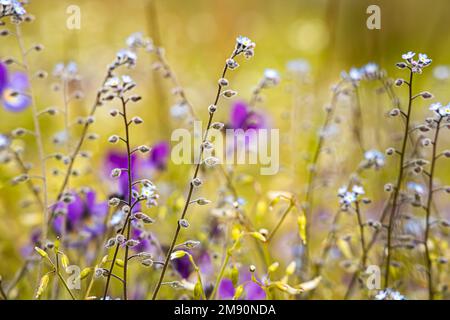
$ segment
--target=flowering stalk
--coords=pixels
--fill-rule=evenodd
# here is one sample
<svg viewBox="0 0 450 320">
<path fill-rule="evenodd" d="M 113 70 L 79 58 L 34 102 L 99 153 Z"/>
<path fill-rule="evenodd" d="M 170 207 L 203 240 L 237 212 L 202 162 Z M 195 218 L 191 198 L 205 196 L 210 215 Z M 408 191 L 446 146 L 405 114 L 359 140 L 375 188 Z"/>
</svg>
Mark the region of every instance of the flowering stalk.
<svg viewBox="0 0 450 320">
<path fill-rule="evenodd" d="M 445 107 L 440 106 L 440 104 L 436 104 L 438 108 L 434 111 L 437 113 L 438 117 L 437 119 L 433 119 L 433 127 L 435 124 L 435 130 L 434 137 L 432 141 L 432 150 L 431 165 L 429 174 L 428 189 L 428 196 L 425 209 L 426 213 L 425 226 L 425 232 L 424 241 L 426 258 L 427 270 L 428 292 L 428 296 L 429 300 L 434 300 L 433 275 L 433 268 L 430 250 L 429 246 L 430 230 L 430 225 L 431 209 L 432 205 L 433 195 L 436 190 L 434 188 L 434 175 L 435 171 L 436 163 L 440 156 L 437 152 L 438 140 L 441 127 L 441 123 L 445 116 L 447 115 L 445 111 Z"/>
<path fill-rule="evenodd" d="M 32 86 L 30 84 L 29 94 L 31 98 L 31 104 L 33 116 L 34 130 L 34 135 L 37 143 L 38 155 L 40 163 L 40 172 L 42 180 L 43 208 L 42 238 L 43 242 L 45 242 L 47 238 L 48 228 L 47 229 L 48 211 L 48 203 L 47 180 L 47 175 L 44 148 L 41 131 L 39 120 L 39 111 L 38 111 Z M 19 47 L 21 55 L 22 64 L 29 79 L 31 79 L 31 74 L 30 69 L 27 58 L 28 51 L 25 48 L 22 37 L 20 24 L 16 22 L 16 29 L 15 36 L 18 42 Z"/>
<path fill-rule="evenodd" d="M 202 162 L 204 148 L 205 142 L 207 142 L 209 130 L 213 121 L 215 111 L 217 110 L 217 106 L 224 86 L 219 80 L 216 96 L 213 103 L 209 108 L 209 117 L 208 122 L 200 149 L 199 160 L 195 167 L 194 175 L 189 185 L 188 195 L 179 221 L 184 220 L 190 203 L 191 203 L 191 198 L 193 193 L 194 185 L 193 181 L 198 177 L 200 166 Z M 253 49 L 255 45 L 247 38 L 243 37 L 239 37 L 235 48 L 229 59 L 228 58 L 225 64 L 220 79 L 224 79 L 228 70 L 238 67 L 238 63 L 233 59 L 242 53 L 249 57 L 253 56 Z M 182 227 L 178 221 L 176 230 L 167 254 L 163 268 L 152 296 L 152 300 L 156 299 L 166 272 L 170 259 L 170 257 L 176 244 L 181 228 Z"/>
<path fill-rule="evenodd" d="M 394 223 L 394 219 L 396 215 L 401 185 L 403 180 L 405 155 L 411 116 L 412 97 L 413 73 L 414 72 L 410 71 L 410 76 L 408 84 L 409 95 L 407 112 L 405 116 L 406 120 L 403 138 L 402 145 L 400 153 L 399 170 L 397 181 L 396 185 L 394 190 L 393 201 L 389 218 L 387 233 L 387 250 L 386 265 L 384 281 L 384 287 L 389 288 L 390 265 L 391 261 L 392 231 Z"/>
<path fill-rule="evenodd" d="M 396 184 L 393 191 L 393 201 L 389 218 L 387 233 L 387 250 L 386 265 L 384 279 L 384 287 L 386 290 L 389 286 L 390 274 L 390 267 L 392 256 L 392 238 L 393 228 L 398 209 L 399 209 L 399 197 L 404 175 L 406 155 L 406 148 L 410 130 L 410 125 L 412 109 L 412 104 L 414 99 L 421 97 L 428 99 L 432 97 L 431 93 L 425 92 L 413 96 L 413 77 L 414 73 L 422 73 L 422 68 L 426 67 L 431 64 L 431 60 L 425 55 L 419 53 L 419 61 L 412 60 L 416 53 L 409 52 L 401 57 L 407 61 L 396 64 L 400 69 L 408 68 L 410 71 L 409 81 L 400 80 L 408 85 L 408 105 L 406 113 L 402 112 L 402 114 L 405 118 L 405 125 L 401 150 L 399 153 L 400 157 L 399 166 L 399 171 Z"/>
<path fill-rule="evenodd" d="M 136 152 L 146 153 L 151 150 L 148 147 L 142 146 L 132 150 L 131 147 L 129 129 L 132 124 L 138 124 L 143 123 L 141 119 L 137 117 L 132 120 L 128 119 L 127 108 L 128 102 L 137 102 L 142 98 L 138 96 L 124 97 L 124 94 L 133 89 L 136 85 L 129 76 L 122 76 L 122 81 L 117 78 L 112 78 L 105 85 L 112 91 L 110 96 L 105 97 L 106 100 L 112 100 L 117 97 L 120 101 L 122 106 L 122 112 L 114 111 L 110 114 L 115 116 L 118 114 L 122 117 L 124 126 L 125 134 L 124 139 L 115 135 L 109 138 L 109 143 L 117 143 L 119 140 L 125 143 L 127 155 L 127 168 L 114 168 L 111 175 L 117 178 L 125 171 L 127 175 L 127 193 L 122 210 L 126 215 L 124 223 L 119 233 L 120 237 L 118 235 L 112 242 L 116 245 L 111 265 L 107 277 L 105 289 L 103 298 L 106 299 L 111 278 L 111 276 L 115 276 L 113 273 L 113 269 L 116 263 L 118 253 L 120 246 L 125 245 L 125 250 L 123 272 L 123 298 L 127 301 L 127 279 L 129 247 L 135 244 L 130 240 L 131 228 L 131 218 L 135 205 L 146 198 L 139 195 L 135 195 L 136 200 L 133 203 L 133 177 L 132 154 Z M 113 198 L 118 200 L 117 206 L 121 201 L 117 198 Z M 122 238 L 126 230 L 126 235 L 124 239 Z"/>
<path fill-rule="evenodd" d="M 337 102 L 338 97 L 340 93 L 339 89 L 341 84 L 340 82 L 333 90 L 333 94 L 331 104 L 326 110 L 327 112 L 315 150 L 313 156 L 309 169 L 307 188 L 305 195 L 305 203 L 303 208 L 306 220 L 307 221 L 306 226 L 305 238 L 306 248 L 306 261 L 309 261 L 310 257 L 309 247 L 310 241 L 310 224 L 313 207 L 314 194 L 315 182 L 317 175 L 317 167 L 319 159 L 325 140 L 326 135 L 324 131 L 328 128 L 333 118 Z"/>
</svg>

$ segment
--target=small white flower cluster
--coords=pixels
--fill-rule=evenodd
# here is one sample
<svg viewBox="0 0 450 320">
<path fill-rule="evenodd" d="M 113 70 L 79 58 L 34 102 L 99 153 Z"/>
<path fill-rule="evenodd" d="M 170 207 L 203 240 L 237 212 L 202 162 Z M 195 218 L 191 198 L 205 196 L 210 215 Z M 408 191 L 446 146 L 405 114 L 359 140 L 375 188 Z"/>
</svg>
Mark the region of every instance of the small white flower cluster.
<svg viewBox="0 0 450 320">
<path fill-rule="evenodd" d="M 439 102 L 431 104 L 431 105 L 429 109 L 434 112 L 437 116 L 444 118 L 445 117 L 450 117 L 450 103 L 446 105 L 443 105 Z"/>
<path fill-rule="evenodd" d="M 413 183 L 412 181 L 407 183 L 407 189 L 411 191 L 416 194 L 420 195 L 424 195 L 426 191 L 426 188 L 422 184 L 414 182 Z"/>
<path fill-rule="evenodd" d="M 348 73 L 345 71 L 341 72 L 341 76 L 343 80 L 349 81 L 356 85 L 362 80 L 366 79 L 367 80 L 374 80 L 378 79 L 383 76 L 383 71 L 381 70 L 380 69 L 378 65 L 374 63 L 369 63 L 364 66 L 360 68 L 352 67 Z"/>
<path fill-rule="evenodd" d="M 153 42 L 151 38 L 144 37 L 143 33 L 139 32 L 136 32 L 129 36 L 126 41 L 126 44 L 130 50 L 136 50 L 141 48 L 147 51 L 147 52 L 151 52 L 154 48 L 154 46 Z"/>
<path fill-rule="evenodd" d="M 246 58 L 250 58 L 254 56 L 254 51 L 256 44 L 253 42 L 247 37 L 242 36 L 238 36 L 236 40 L 236 44 L 235 53 L 237 55 L 243 53 Z"/>
<path fill-rule="evenodd" d="M 110 78 L 106 81 L 103 89 L 106 94 L 106 92 L 110 93 L 103 97 L 103 100 L 108 101 L 113 100 L 114 98 L 123 96 L 123 94 L 133 89 L 137 85 L 130 76 L 126 75 L 122 75 L 121 77 L 115 76 Z M 129 97 L 134 102 L 136 102 L 138 98 L 136 97 Z"/>
<path fill-rule="evenodd" d="M 129 68 L 131 68 L 135 67 L 137 61 L 137 57 L 136 53 L 128 49 L 121 49 L 116 55 L 116 59 L 113 65 L 114 66 L 116 67 L 120 65 L 125 65 Z"/>
<path fill-rule="evenodd" d="M 303 59 L 295 59 L 297 60 L 292 60 L 287 62 L 286 66 L 287 70 L 293 74 L 300 76 L 304 76 L 308 74 L 310 71 L 310 65 L 308 61 Z"/>
<path fill-rule="evenodd" d="M 347 209 L 354 203 L 359 200 L 360 196 L 365 194 L 364 188 L 363 187 L 358 185 L 354 185 L 351 190 L 352 191 L 349 191 L 347 186 L 344 186 L 338 189 L 338 197 L 340 198 L 339 202 L 342 208 L 343 209 Z"/>
<path fill-rule="evenodd" d="M 158 205 L 157 200 L 159 199 L 159 195 L 156 193 L 156 189 L 157 189 L 155 185 L 149 181 L 146 182 L 148 183 L 144 183 L 141 189 L 140 197 L 146 200 L 146 205 L 148 208 L 153 207 Z"/>
<path fill-rule="evenodd" d="M 397 291 L 395 291 L 389 288 L 385 289 L 387 290 L 382 290 L 378 292 L 379 293 L 375 296 L 375 300 L 406 300 L 404 296 L 402 295 Z"/>
<path fill-rule="evenodd" d="M 384 166 L 385 162 L 385 157 L 383 153 L 377 150 L 368 150 L 370 151 L 366 151 L 364 156 L 366 161 L 367 165 L 369 168 L 373 166 L 376 170 Z"/>
<path fill-rule="evenodd" d="M 403 62 L 397 63 L 397 67 L 401 69 L 406 68 L 406 67 L 410 68 L 413 73 L 417 73 L 420 74 L 423 72 L 423 68 L 427 67 L 432 63 L 432 59 L 428 58 L 429 57 L 425 54 L 419 53 L 418 56 L 418 60 L 414 60 L 414 58 L 416 54 L 415 52 L 410 51 L 402 55 L 402 60 L 403 58 L 406 62 L 407 63 Z"/>
<path fill-rule="evenodd" d="M 22 3 L 17 0 L 0 0 L 0 18 L 2 18 L 8 16 L 12 16 L 12 17 L 20 19 L 22 16 L 26 14 L 26 11 L 23 6 Z"/>
<path fill-rule="evenodd" d="M 275 86 L 279 84 L 281 80 L 280 76 L 277 70 L 273 69 L 266 69 L 264 72 L 264 76 L 261 84 L 261 88 L 266 88 Z"/>
<path fill-rule="evenodd" d="M 58 63 L 55 67 L 53 71 L 53 74 L 56 78 L 64 80 L 79 80 L 78 70 L 78 66 L 75 62 L 71 61 L 66 65 L 63 63 Z"/>
</svg>

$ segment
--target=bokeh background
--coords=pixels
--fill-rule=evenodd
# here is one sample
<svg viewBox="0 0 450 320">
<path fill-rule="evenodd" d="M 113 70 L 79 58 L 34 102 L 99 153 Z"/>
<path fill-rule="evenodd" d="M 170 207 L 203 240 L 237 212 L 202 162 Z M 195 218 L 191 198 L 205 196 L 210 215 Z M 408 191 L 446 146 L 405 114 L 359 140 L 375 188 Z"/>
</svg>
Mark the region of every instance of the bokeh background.
<svg viewBox="0 0 450 320">
<path fill-rule="evenodd" d="M 281 169 L 276 176 L 258 176 L 258 168 L 241 166 L 236 169 L 239 174 L 254 176 L 263 196 L 273 189 L 297 193 L 302 198 L 306 185 L 308 164 L 324 115 L 323 111 L 331 96 L 330 87 L 339 80 L 341 71 L 373 62 L 379 64 L 393 78 L 407 75 L 394 67 L 405 51 L 426 52 L 434 61 L 416 81 L 416 91 L 427 89 L 436 95 L 436 100 L 447 104 L 450 93 L 448 76 L 436 75 L 433 69 L 439 65 L 450 65 L 448 19 L 450 4 L 447 0 L 422 1 L 418 0 L 290 0 L 279 1 L 257 0 L 240 1 L 232 0 L 193 0 L 187 1 L 165 0 L 114 1 L 88 0 L 40 0 L 31 2 L 27 9 L 37 18 L 33 24 L 24 26 L 25 41 L 30 45 L 40 43 L 46 47 L 43 52 L 30 55 L 30 64 L 36 69 L 52 70 L 56 63 L 74 61 L 78 64 L 84 98 L 71 104 L 72 116 L 87 114 L 106 68 L 129 35 L 138 31 L 150 36 L 157 45 L 165 48 L 167 59 L 197 113 L 206 120 L 208 106 L 214 97 L 217 79 L 225 59 L 233 48 L 236 36 L 242 34 L 256 42 L 256 53 L 253 59 L 242 63 L 240 68 L 229 75 L 232 87 L 239 92 L 238 100 L 247 100 L 266 68 L 278 69 L 282 80 L 279 86 L 264 92 L 260 108 L 270 117 L 272 127 L 281 129 Z M 314 227 L 318 239 L 313 246 L 320 249 L 320 239 L 326 235 L 332 214 L 337 206 L 336 190 L 355 168 L 361 159 L 356 143 L 350 138 L 349 111 L 344 102 L 337 115 L 345 120 L 336 124 L 336 132 L 326 147 L 329 152 L 320 160 L 321 182 L 316 193 Z M 30 209 L 20 209 L 19 202 L 28 196 L 26 186 L 11 186 L 10 181 L 15 174 L 14 166 L 1 166 L 0 172 L 0 275 L 10 278 L 21 265 L 20 247 L 27 243 L 32 229 L 40 224 L 41 214 Z M 136 145 L 170 139 L 172 130 L 185 124 L 170 118 L 170 107 L 174 102 L 168 81 L 152 69 L 153 55 L 141 54 L 136 68 L 129 73 L 138 83 L 137 90 L 144 98 L 136 107 L 136 111 L 146 122 L 131 134 Z M 377 84 L 365 84 L 361 89 L 364 130 L 367 147 L 383 150 L 396 143 L 397 133 L 402 130 L 398 120 L 389 119 L 386 115 L 392 106 L 386 97 L 375 93 Z M 105 142 L 108 136 L 121 130 L 121 123 L 108 117 L 109 105 L 98 110 L 92 131 L 101 135 L 99 140 L 86 143 L 85 149 L 93 151 L 93 161 L 80 160 L 77 165 L 83 173 L 81 177 L 72 179 L 71 187 L 91 186 L 103 191 L 101 198 L 106 199 L 109 192 L 109 182 L 101 175 L 104 156 L 110 146 Z M 169 163 L 168 169 L 154 178 L 162 194 L 160 214 L 168 214 L 174 222 L 178 214 L 176 209 L 167 208 L 183 196 L 190 175 L 189 166 L 176 166 Z M 367 173 L 367 192 L 374 201 L 366 215 L 377 217 L 385 195 L 382 185 L 394 179 L 395 163 L 388 160 L 385 170 Z M 0 110 L 0 132 L 5 133 L 19 127 L 32 127 L 30 109 L 18 114 Z M 37 83 L 38 108 L 61 104 L 61 95 L 50 90 L 51 78 Z M 287 263 L 291 257 L 289 234 L 296 231 L 295 223 L 286 223 L 282 229 L 287 239 L 278 242 L 274 257 Z M 374 4 L 381 7 L 381 30 L 370 30 L 366 27 L 367 7 Z M 76 4 L 81 10 L 81 30 L 68 30 L 66 8 Z M 190 212 L 193 234 L 200 233 L 208 222 L 206 209 Z M 277 212 L 268 215 L 264 209 L 268 202 L 261 202 L 261 215 L 254 217 L 257 226 L 270 229 L 277 220 Z M 310 68 L 301 79 L 294 78 L 287 68 L 288 61 L 303 59 Z M 257 200 L 254 185 L 243 183 L 237 190 L 251 208 Z M 62 127 L 62 121 L 47 118 L 42 120 L 44 136 L 50 137 Z M 210 173 L 204 195 L 216 202 L 219 187 L 214 173 Z M 0 57 L 17 56 L 18 52 L 13 39 L 2 38 Z M 428 102 L 418 101 L 414 108 L 417 122 L 428 114 Z M 158 238 L 166 244 L 172 235 L 170 224 L 159 226 Z M 436 172 L 443 185 L 450 182 L 450 168 L 442 164 Z M 225 101 L 216 119 L 227 122 L 231 101 Z M 32 161 L 37 156 L 32 141 L 27 139 L 26 157 Z M 449 215 L 450 203 L 446 197 L 437 202 L 444 216 Z M 407 89 L 399 88 L 396 92 L 404 105 Z M 50 183 L 50 194 L 55 196 L 57 183 Z M 441 138 L 443 149 L 450 141 L 448 135 Z M 49 138 L 45 149 L 49 152 L 55 149 Z M 293 106 L 299 110 L 293 119 Z M 324 297 L 335 297 L 331 292 Z"/>
</svg>

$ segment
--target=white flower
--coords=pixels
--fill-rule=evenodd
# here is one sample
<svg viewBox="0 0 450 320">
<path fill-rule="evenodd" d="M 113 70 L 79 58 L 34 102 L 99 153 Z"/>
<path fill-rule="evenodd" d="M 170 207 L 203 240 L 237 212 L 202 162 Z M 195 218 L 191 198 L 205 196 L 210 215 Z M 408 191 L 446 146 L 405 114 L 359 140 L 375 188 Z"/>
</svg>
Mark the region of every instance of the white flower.
<svg viewBox="0 0 450 320">
<path fill-rule="evenodd" d="M 264 75 L 263 86 L 273 86 L 278 85 L 281 79 L 280 78 L 279 72 L 274 69 L 267 69 L 264 71 Z"/>
<path fill-rule="evenodd" d="M 377 150 L 370 150 L 366 152 L 365 153 L 365 158 L 370 166 L 374 165 L 377 169 L 385 165 L 385 158 L 383 153 Z"/>
<path fill-rule="evenodd" d="M 421 184 L 413 182 L 408 182 L 407 184 L 407 188 L 412 191 L 418 194 L 422 194 L 421 195 L 425 194 L 425 187 Z"/>
<path fill-rule="evenodd" d="M 288 70 L 289 71 L 293 73 L 298 73 L 296 74 L 304 75 L 310 72 L 310 67 L 309 62 L 303 59 L 296 59 L 298 60 L 293 60 L 288 62 L 286 66 Z"/>
<path fill-rule="evenodd" d="M 423 64 L 424 65 L 429 65 L 432 61 L 432 59 L 429 59 L 427 55 L 428 54 L 425 54 L 419 53 L 419 63 Z"/>
<path fill-rule="evenodd" d="M 352 192 L 346 192 L 340 201 L 341 204 L 345 206 L 349 206 L 356 201 L 356 195 Z"/>
<path fill-rule="evenodd" d="M 115 88 L 119 86 L 120 84 L 120 79 L 117 77 L 114 77 L 110 78 L 106 81 L 105 86 L 108 87 Z"/>
<path fill-rule="evenodd" d="M 123 64 L 129 66 L 127 67 L 131 67 L 135 66 L 137 60 L 137 56 L 136 53 L 132 52 L 131 50 L 123 49 L 118 52 L 116 58 L 116 64 Z"/>
<path fill-rule="evenodd" d="M 411 51 L 408 52 L 402 55 L 402 59 L 407 60 L 408 60 L 412 59 L 415 55 L 415 53 Z"/>
<path fill-rule="evenodd" d="M 255 44 L 247 37 L 239 35 L 236 39 L 237 48 L 240 49 L 244 50 L 248 48 L 254 47 Z"/>
<path fill-rule="evenodd" d="M 348 187 L 347 186 L 343 186 L 339 188 L 338 191 L 338 196 L 343 197 L 347 191 L 348 189 Z"/>
<path fill-rule="evenodd" d="M 144 48 L 148 50 L 150 50 L 153 48 L 153 44 L 151 39 L 149 38 L 144 38 L 143 34 L 141 32 L 137 32 L 132 34 L 127 38 L 126 42 L 127 46 L 131 49 Z"/>
<path fill-rule="evenodd" d="M 433 75 L 436 79 L 441 80 L 446 80 L 450 78 L 450 69 L 449 67 L 444 65 L 442 65 L 435 67 L 433 70 Z"/>
<path fill-rule="evenodd" d="M 397 291 L 395 291 L 389 288 L 388 288 L 385 290 L 379 291 L 377 295 L 375 297 L 376 300 L 405 300 L 405 297 L 402 295 Z"/>
<path fill-rule="evenodd" d="M 6 135 L 0 134 L 0 150 L 4 150 L 5 149 L 9 146 L 10 142 L 9 138 Z"/>
<path fill-rule="evenodd" d="M 365 194 L 364 188 L 362 186 L 354 185 L 352 188 L 352 192 L 356 195 L 361 195 Z"/>
<path fill-rule="evenodd" d="M 450 102 L 449 104 L 444 106 L 439 102 L 438 102 L 430 105 L 429 110 L 433 111 L 437 115 L 441 117 L 446 117 L 450 116 Z"/>
</svg>

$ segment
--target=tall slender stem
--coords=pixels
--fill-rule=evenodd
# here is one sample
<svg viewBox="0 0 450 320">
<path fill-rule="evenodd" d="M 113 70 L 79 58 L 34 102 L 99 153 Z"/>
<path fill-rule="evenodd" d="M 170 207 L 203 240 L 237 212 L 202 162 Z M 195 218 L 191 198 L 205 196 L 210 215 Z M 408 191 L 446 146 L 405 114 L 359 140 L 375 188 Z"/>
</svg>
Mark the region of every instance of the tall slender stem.
<svg viewBox="0 0 450 320">
<path fill-rule="evenodd" d="M 428 194 L 426 208 L 425 233 L 424 240 L 426 259 L 427 266 L 427 270 L 428 290 L 429 300 L 433 300 L 434 298 L 433 282 L 432 263 L 428 242 L 430 234 L 430 225 L 431 209 L 433 193 L 435 167 L 437 158 L 437 148 L 440 129 L 440 124 L 442 120 L 442 117 L 439 117 L 439 119 L 436 123 L 436 127 L 435 134 L 433 142 L 432 155 L 430 171 L 429 177 Z"/>
<path fill-rule="evenodd" d="M 159 291 L 167 269 L 170 259 L 172 253 L 178 238 L 181 228 L 179 222 L 177 222 L 177 227 L 175 233 L 168 251 L 166 257 L 165 262 L 158 281 L 152 296 L 152 300 L 156 299 Z M 202 160 L 203 153 L 204 149 L 204 142 L 207 140 L 209 131 L 214 117 L 214 112 L 210 112 L 208 122 L 200 149 L 200 153 L 198 161 L 196 165 L 195 170 L 193 177 L 191 181 L 197 178 Z M 194 186 L 190 181 L 188 195 L 181 215 L 180 220 L 185 218 L 191 199 Z M 215 99 L 213 105 L 217 106 L 222 90 L 222 86 L 219 82 Z M 224 78 L 229 67 L 226 62 L 222 72 L 221 78 Z M 235 49 L 232 54 L 231 59 L 235 58 L 238 53 Z"/>
<path fill-rule="evenodd" d="M 132 200 L 132 174 L 131 155 L 132 153 L 130 145 L 129 128 L 130 123 L 128 121 L 126 109 L 126 102 L 123 97 L 121 97 L 122 109 L 122 116 L 124 121 L 125 131 L 125 138 L 124 140 L 126 144 L 127 154 L 127 166 L 128 190 L 128 197 L 126 202 L 130 209 L 125 219 L 124 226 L 120 229 L 120 234 L 124 234 L 125 230 L 127 230 L 126 240 L 128 240 L 130 236 L 131 225 L 130 220 L 131 214 L 133 209 Z M 107 294 L 113 270 L 116 262 L 120 244 L 117 244 L 114 253 L 110 268 L 107 277 L 103 299 L 106 299 Z M 124 300 L 127 300 L 127 280 L 128 258 L 129 251 L 128 250 L 128 246 L 125 246 L 124 270 L 123 285 L 123 290 Z"/>
<path fill-rule="evenodd" d="M 42 240 L 46 242 L 48 230 L 47 226 L 48 214 L 48 204 L 47 183 L 46 166 L 44 150 L 40 125 L 38 117 L 38 111 L 32 86 L 30 85 L 29 91 L 30 89 L 31 104 L 33 116 L 33 120 L 35 131 L 35 135 L 37 146 L 41 173 L 43 185 L 43 213 L 42 234 Z M 22 63 L 25 68 L 27 75 L 28 79 L 31 79 L 31 75 L 30 70 L 27 59 L 27 51 L 23 42 L 20 25 L 16 23 L 16 36 L 20 50 L 22 59 Z"/>
<path fill-rule="evenodd" d="M 318 161 L 325 141 L 325 136 L 324 132 L 328 127 L 333 118 L 334 113 L 336 106 L 337 100 L 339 93 L 339 84 L 334 90 L 330 108 L 327 112 L 323 125 L 321 129 L 322 131 L 319 136 L 319 139 L 316 146 L 309 170 L 306 194 L 305 195 L 305 206 L 304 211 L 306 219 L 306 260 L 305 266 L 307 266 L 309 262 L 310 258 L 310 237 L 311 227 L 310 227 L 313 208 L 314 192 Z"/>
<path fill-rule="evenodd" d="M 131 149 L 130 145 L 129 124 L 127 117 L 126 103 L 123 97 L 121 98 L 122 106 L 122 111 L 125 129 L 125 136 L 127 152 L 127 165 L 128 171 L 127 169 L 128 187 L 128 197 L 127 201 L 130 208 L 130 212 L 131 214 L 132 188 L 132 169 L 133 171 L 131 160 Z M 128 261 L 129 247 L 126 245 L 125 250 L 124 266 L 123 285 L 123 290 L 124 300 L 127 300 L 127 277 Z M 127 232 L 126 239 L 130 238 L 131 223 L 129 222 L 127 226 Z"/>
<path fill-rule="evenodd" d="M 410 74 L 410 78 L 408 84 L 409 92 L 409 96 L 408 107 L 406 115 L 406 121 L 403 138 L 402 147 L 400 154 L 399 171 L 397 182 L 394 191 L 393 202 L 392 207 L 389 218 L 387 238 L 387 251 L 386 266 L 384 278 L 384 287 L 387 288 L 389 287 L 390 274 L 390 267 L 392 255 L 391 251 L 392 245 L 392 233 L 394 225 L 396 213 L 399 205 L 398 202 L 400 191 L 401 185 L 403 180 L 405 155 L 407 142 L 408 141 L 410 121 L 411 117 L 412 102 L 413 98 L 412 94 L 413 78 L 413 73 L 411 69 Z"/>
</svg>

